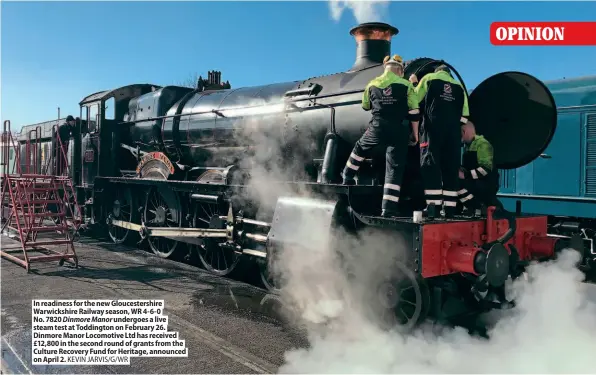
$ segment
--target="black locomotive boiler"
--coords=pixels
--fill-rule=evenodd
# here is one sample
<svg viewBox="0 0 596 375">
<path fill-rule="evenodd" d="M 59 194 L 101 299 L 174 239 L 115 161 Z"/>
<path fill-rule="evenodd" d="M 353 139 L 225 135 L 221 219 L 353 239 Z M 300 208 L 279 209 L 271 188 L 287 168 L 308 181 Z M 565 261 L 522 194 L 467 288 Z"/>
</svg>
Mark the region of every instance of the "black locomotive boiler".
<svg viewBox="0 0 596 375">
<path fill-rule="evenodd" d="M 379 219 L 385 156 L 382 150 L 368 161 L 356 186 L 341 186 L 339 174 L 354 143 L 366 129 L 370 114 L 361 109 L 362 92 L 369 81 L 383 72 L 382 59 L 390 53 L 391 39 L 399 30 L 384 23 L 365 23 L 350 30 L 357 42 L 356 61 L 348 71 L 304 80 L 233 89 L 221 80 L 221 72 L 210 72 L 207 80 L 199 79 L 196 88 L 136 84 L 93 94 L 80 101 L 82 121 L 93 126 L 82 127 L 73 158 L 77 196 L 89 225 L 105 225 L 114 243 L 144 239 L 159 257 L 170 257 L 183 243 L 198 254 L 205 268 L 214 274 L 226 275 L 235 270 L 241 258 L 255 259 L 261 266 L 264 285 L 273 289 L 267 270 L 267 259 L 287 244 L 304 241 L 305 233 L 300 229 L 309 217 L 317 217 L 327 228 L 346 227 L 353 233 L 366 226 L 395 232 L 407 240 L 413 249 L 401 267 L 415 287 L 413 322 L 424 316 L 429 304 L 440 307 L 447 301 L 445 284 L 460 284 L 450 297 L 469 303 L 468 293 L 476 303 L 483 299 L 476 291 L 502 288 L 505 278 L 516 275 L 530 259 L 552 258 L 565 241 L 548 237 L 545 216 L 523 216 L 492 209 L 482 218 L 462 218 L 414 223 L 410 218 Z M 518 168 L 537 158 L 550 142 L 556 127 L 556 108 L 549 90 L 536 78 L 522 72 L 503 72 L 487 78 L 468 95 L 471 117 L 478 129 L 494 145 L 496 166 L 500 169 Z M 417 147 L 412 147 L 402 195 L 405 211 L 425 207 L 418 171 Z M 415 73 L 420 78 L 442 64 L 447 64 L 463 83 L 456 69 L 440 59 L 418 58 L 406 62 L 405 76 Z M 307 190 L 309 197 L 295 198 Z"/>
</svg>

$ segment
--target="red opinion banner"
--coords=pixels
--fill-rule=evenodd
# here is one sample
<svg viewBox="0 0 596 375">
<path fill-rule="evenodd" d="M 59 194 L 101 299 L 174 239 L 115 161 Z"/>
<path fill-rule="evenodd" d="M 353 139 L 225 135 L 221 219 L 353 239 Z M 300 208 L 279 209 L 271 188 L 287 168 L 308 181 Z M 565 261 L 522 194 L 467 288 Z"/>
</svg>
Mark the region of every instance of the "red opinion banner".
<svg viewBox="0 0 596 375">
<path fill-rule="evenodd" d="M 596 45 L 596 22 L 493 22 L 490 27 L 490 40 L 493 45 L 502 46 L 576 46 Z"/>
</svg>

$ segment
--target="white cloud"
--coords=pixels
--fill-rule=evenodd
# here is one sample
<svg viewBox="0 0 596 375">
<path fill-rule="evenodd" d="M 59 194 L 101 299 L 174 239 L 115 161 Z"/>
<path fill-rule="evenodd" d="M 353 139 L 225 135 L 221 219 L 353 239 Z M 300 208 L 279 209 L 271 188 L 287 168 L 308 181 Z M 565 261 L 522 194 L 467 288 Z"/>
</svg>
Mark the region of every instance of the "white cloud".
<svg viewBox="0 0 596 375">
<path fill-rule="evenodd" d="M 352 12 L 354 17 L 358 23 L 371 22 L 383 22 L 385 12 L 389 6 L 389 1 L 385 0 L 354 1 L 330 0 L 329 5 L 331 16 L 336 23 L 340 20 L 345 8 Z"/>
</svg>

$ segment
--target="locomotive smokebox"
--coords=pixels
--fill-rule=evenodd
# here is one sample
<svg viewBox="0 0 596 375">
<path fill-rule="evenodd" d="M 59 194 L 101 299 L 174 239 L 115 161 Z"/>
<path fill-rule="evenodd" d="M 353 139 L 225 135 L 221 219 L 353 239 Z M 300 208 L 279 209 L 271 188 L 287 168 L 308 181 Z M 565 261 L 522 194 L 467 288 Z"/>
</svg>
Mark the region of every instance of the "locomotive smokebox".
<svg viewBox="0 0 596 375">
<path fill-rule="evenodd" d="M 357 43 L 356 56 L 356 60 L 350 71 L 357 71 L 375 65 L 381 64 L 386 56 L 390 55 L 391 51 L 391 38 L 395 35 L 399 33 L 398 29 L 386 23 L 372 22 L 368 23 L 363 23 L 351 29 L 350 33 L 355 39 Z"/>
</svg>

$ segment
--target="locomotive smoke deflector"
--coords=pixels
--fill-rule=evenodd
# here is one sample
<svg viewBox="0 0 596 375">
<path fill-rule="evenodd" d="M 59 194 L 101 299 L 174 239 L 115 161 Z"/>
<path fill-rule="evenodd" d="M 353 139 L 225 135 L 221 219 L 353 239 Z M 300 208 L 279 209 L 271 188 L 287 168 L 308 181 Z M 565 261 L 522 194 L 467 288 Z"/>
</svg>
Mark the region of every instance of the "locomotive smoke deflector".
<svg viewBox="0 0 596 375">
<path fill-rule="evenodd" d="M 373 22 L 363 23 L 351 29 L 350 33 L 355 39 L 357 43 L 356 56 L 356 60 L 349 72 L 356 71 L 372 66 L 382 64 L 384 57 L 390 55 L 391 49 L 391 38 L 395 35 L 399 33 L 398 29 L 386 23 Z"/>
</svg>

